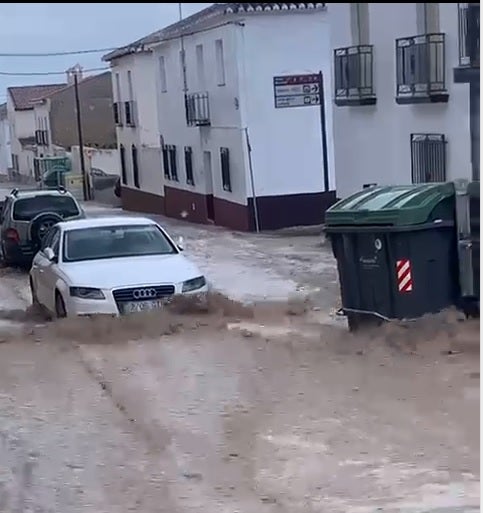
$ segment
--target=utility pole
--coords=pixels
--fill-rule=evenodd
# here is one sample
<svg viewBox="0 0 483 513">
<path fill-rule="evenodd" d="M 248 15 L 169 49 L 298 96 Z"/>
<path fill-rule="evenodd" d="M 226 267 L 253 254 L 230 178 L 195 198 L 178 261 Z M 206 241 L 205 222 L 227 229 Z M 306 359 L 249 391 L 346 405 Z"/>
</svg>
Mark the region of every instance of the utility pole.
<svg viewBox="0 0 483 513">
<path fill-rule="evenodd" d="M 322 143 L 322 148 L 324 187 L 324 192 L 329 192 L 330 187 L 329 180 L 328 152 L 327 135 L 326 117 L 325 104 L 325 94 L 324 87 L 323 74 L 320 70 L 319 75 L 319 92 L 320 114 L 321 131 Z"/>
<path fill-rule="evenodd" d="M 74 85 L 75 99 L 76 115 L 79 147 L 81 172 L 83 181 L 83 192 L 84 200 L 89 200 L 90 198 L 88 181 L 87 180 L 87 175 L 85 166 L 84 151 L 81 114 L 79 96 L 78 79 L 78 74 L 74 70 Z"/>
<path fill-rule="evenodd" d="M 185 55 L 184 38 L 182 34 L 180 39 L 181 43 L 181 61 L 182 67 L 183 85 L 183 89 L 184 93 L 186 93 L 188 89 L 187 85 L 186 66 Z M 179 21 L 182 21 L 183 17 L 182 8 L 182 3 L 178 3 L 179 17 Z"/>
</svg>

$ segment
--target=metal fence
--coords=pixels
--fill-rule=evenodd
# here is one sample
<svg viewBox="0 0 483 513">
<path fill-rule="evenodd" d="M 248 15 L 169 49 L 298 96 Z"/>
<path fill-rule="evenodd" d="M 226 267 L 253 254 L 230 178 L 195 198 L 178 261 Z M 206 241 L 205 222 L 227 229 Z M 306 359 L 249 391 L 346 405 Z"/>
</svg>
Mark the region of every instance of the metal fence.
<svg viewBox="0 0 483 513">
<path fill-rule="evenodd" d="M 411 134 L 411 164 L 412 180 L 413 184 L 437 182 L 446 182 L 446 146 L 447 142 L 443 134 Z"/>
<path fill-rule="evenodd" d="M 441 33 L 437 34 L 427 34 L 416 36 L 396 39 L 397 96 L 407 96 L 426 95 L 437 92 L 443 92 L 446 90 L 445 79 L 445 35 Z"/>
<path fill-rule="evenodd" d="M 348 99 L 374 96 L 373 77 L 373 49 L 372 45 L 364 45 L 341 48 L 334 50 L 335 90 L 335 99 Z"/>
</svg>

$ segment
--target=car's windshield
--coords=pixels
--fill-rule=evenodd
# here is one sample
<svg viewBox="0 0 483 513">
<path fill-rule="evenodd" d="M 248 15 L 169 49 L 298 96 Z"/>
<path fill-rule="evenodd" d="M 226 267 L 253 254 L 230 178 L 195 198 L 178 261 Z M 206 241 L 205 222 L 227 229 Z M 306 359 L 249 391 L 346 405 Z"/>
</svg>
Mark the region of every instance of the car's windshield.
<svg viewBox="0 0 483 513">
<path fill-rule="evenodd" d="M 64 235 L 63 258 L 64 262 L 76 262 L 90 260 L 131 257 L 138 256 L 174 254 L 177 250 L 160 229 L 155 225 L 120 225 L 85 228 L 69 230 Z"/>
<path fill-rule="evenodd" d="M 32 197 L 19 199 L 14 202 L 13 215 L 13 219 L 19 221 L 30 221 L 40 213 L 49 212 L 54 212 L 65 218 L 78 216 L 80 213 L 77 205 L 73 198 L 69 196 L 43 195 Z"/>
</svg>

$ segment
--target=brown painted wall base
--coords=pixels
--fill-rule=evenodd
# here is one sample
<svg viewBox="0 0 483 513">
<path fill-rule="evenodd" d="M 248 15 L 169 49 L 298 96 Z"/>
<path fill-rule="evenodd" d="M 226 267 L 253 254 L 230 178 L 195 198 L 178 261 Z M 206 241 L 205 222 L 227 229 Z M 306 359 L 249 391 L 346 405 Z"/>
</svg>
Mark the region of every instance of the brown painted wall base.
<svg viewBox="0 0 483 513">
<path fill-rule="evenodd" d="M 123 187 L 121 189 L 121 200 L 123 209 L 129 211 L 148 213 L 160 215 L 165 215 L 165 199 L 163 196 L 150 193 L 140 190 Z"/>
<path fill-rule="evenodd" d="M 191 191 L 174 188 L 165 186 L 165 214 L 170 217 L 181 219 L 189 222 L 206 224 L 208 222 L 206 196 L 201 194 Z"/>
<path fill-rule="evenodd" d="M 129 188 L 122 188 L 122 205 L 125 210 L 165 215 L 190 222 L 205 224 L 212 222 L 216 225 L 239 231 L 255 231 L 254 203 L 253 198 L 248 198 L 248 205 L 243 205 L 218 198 L 213 198 L 214 220 L 208 219 L 207 196 L 194 192 L 178 189 L 174 187 L 165 187 L 165 197 Z M 326 193 L 318 193 L 261 197 L 257 198 L 257 204 L 259 219 L 259 226 L 261 230 L 275 230 L 289 227 L 318 225 L 324 222 L 326 210 L 337 201 L 335 191 L 330 191 Z"/>
<path fill-rule="evenodd" d="M 323 224 L 325 220 L 325 211 L 337 201 L 335 191 L 299 194 L 293 195 L 273 196 L 257 197 L 257 206 L 260 230 L 274 230 L 297 226 L 310 226 Z M 248 198 L 249 222 L 249 230 L 255 230 L 255 222 L 254 203 L 253 198 Z"/>
</svg>

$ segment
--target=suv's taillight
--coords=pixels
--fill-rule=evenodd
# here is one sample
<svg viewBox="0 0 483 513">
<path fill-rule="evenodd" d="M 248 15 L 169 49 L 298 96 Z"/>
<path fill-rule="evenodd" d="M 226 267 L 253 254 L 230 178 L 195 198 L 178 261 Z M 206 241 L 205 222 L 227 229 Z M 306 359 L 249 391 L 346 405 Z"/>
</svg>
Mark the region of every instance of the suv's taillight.
<svg viewBox="0 0 483 513">
<path fill-rule="evenodd" d="M 19 234 L 16 229 L 11 228 L 7 230 L 6 230 L 5 234 L 6 238 L 16 243 L 18 243 L 20 240 Z"/>
</svg>

